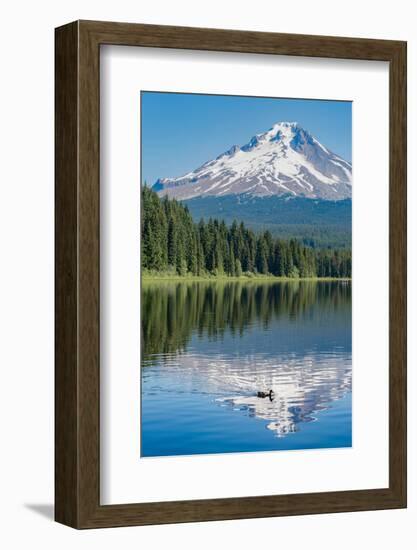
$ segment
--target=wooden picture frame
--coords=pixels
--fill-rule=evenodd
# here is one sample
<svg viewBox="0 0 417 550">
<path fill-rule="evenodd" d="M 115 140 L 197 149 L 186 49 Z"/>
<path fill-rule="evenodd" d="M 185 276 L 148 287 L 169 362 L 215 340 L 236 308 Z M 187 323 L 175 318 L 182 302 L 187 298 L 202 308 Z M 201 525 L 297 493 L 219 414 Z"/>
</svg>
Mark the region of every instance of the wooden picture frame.
<svg viewBox="0 0 417 550">
<path fill-rule="evenodd" d="M 56 29 L 56 330 L 55 480 L 56 484 L 55 521 L 77 528 L 92 528 L 309 514 L 402 508 L 406 506 L 406 96 L 406 42 L 163 26 L 85 21 L 77 21 Z M 389 487 L 381 489 L 217 499 L 114 505 L 100 505 L 100 483 L 99 450 L 100 442 L 99 249 L 99 66 L 100 46 L 106 44 L 199 50 L 380 61 L 389 62 L 390 99 L 389 244 Z"/>
</svg>

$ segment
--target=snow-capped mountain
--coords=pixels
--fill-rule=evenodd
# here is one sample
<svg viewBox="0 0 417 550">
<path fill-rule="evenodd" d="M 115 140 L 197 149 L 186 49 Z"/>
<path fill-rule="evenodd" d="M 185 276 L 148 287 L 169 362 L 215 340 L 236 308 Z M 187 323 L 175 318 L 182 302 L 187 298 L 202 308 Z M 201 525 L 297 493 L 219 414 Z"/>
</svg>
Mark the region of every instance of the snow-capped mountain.
<svg viewBox="0 0 417 550">
<path fill-rule="evenodd" d="M 152 188 L 161 196 L 167 195 L 172 198 L 184 200 L 202 196 L 212 196 L 219 197 L 244 194 L 261 197 L 283 195 L 330 200 L 338 200 L 350 198 L 352 193 L 352 167 L 350 163 L 333 153 L 296 122 L 279 122 L 267 131 L 256 135 L 242 147 L 235 145 L 215 159 L 207 162 L 195 170 L 180 177 L 158 179 Z"/>
</svg>

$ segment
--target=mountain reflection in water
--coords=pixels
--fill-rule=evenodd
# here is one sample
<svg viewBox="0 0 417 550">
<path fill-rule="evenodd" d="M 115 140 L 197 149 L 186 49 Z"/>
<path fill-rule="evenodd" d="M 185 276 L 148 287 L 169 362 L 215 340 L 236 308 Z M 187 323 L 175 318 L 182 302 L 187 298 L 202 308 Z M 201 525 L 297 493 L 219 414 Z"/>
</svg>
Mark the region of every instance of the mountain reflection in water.
<svg viewBox="0 0 417 550">
<path fill-rule="evenodd" d="M 142 295 L 142 456 L 148 456 L 284 449 L 351 446 L 351 283 L 338 282 L 182 283 L 143 283 Z M 273 397 L 258 397 L 256 393 L 273 391 Z M 317 425 L 314 429 L 307 426 L 313 421 Z"/>
</svg>

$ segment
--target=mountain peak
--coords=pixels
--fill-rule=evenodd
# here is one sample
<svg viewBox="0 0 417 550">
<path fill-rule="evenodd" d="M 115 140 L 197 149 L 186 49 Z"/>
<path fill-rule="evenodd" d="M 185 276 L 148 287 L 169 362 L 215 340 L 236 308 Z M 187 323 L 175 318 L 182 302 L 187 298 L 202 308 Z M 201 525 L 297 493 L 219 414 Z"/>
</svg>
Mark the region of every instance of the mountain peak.
<svg viewBox="0 0 417 550">
<path fill-rule="evenodd" d="M 294 122 L 282 121 L 278 121 L 280 122 L 276 122 L 272 127 L 271 130 L 274 129 L 288 128 L 291 129 L 299 128 L 300 127 L 298 123 L 299 122 L 292 121 Z"/>
<path fill-rule="evenodd" d="M 269 130 L 255 135 L 243 146 L 234 145 L 215 159 L 208 161 L 192 172 L 178 178 L 159 178 L 153 188 L 161 195 L 167 195 L 182 200 L 204 195 L 221 196 L 232 194 L 247 194 L 255 196 L 289 195 L 320 199 L 338 200 L 351 197 L 351 164 L 333 153 L 323 145 L 311 134 L 296 122 L 281 121 L 274 124 Z"/>
</svg>

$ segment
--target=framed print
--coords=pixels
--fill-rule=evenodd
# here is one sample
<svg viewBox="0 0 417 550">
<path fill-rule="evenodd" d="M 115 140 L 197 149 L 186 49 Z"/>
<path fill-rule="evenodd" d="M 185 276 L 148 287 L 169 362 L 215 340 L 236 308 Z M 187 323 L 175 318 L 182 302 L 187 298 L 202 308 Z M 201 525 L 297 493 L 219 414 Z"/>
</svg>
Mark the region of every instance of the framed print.
<svg viewBox="0 0 417 550">
<path fill-rule="evenodd" d="M 56 520 L 75 529 L 398 508 L 406 507 L 406 43 L 392 41 L 80 21 L 56 29 Z"/>
</svg>

